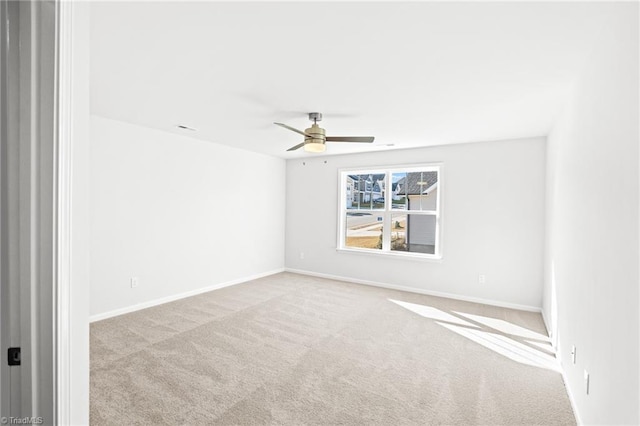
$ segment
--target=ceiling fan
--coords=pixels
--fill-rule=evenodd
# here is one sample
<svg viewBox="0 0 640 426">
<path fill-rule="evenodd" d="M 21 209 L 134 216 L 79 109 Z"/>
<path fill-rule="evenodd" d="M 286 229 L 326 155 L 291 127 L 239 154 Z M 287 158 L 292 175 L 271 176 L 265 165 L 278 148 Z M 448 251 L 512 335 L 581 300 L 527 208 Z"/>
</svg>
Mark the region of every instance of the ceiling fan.
<svg viewBox="0 0 640 426">
<path fill-rule="evenodd" d="M 304 151 L 316 153 L 324 152 L 326 148 L 325 142 L 346 142 L 371 143 L 374 141 L 374 137 L 357 137 L 335 136 L 326 136 L 325 129 L 321 128 L 317 125 L 317 122 L 322 120 L 322 114 L 317 112 L 308 113 L 309 117 L 309 120 L 313 122 L 312 126 L 304 131 L 299 130 L 284 124 L 275 122 L 275 124 L 305 136 L 304 142 L 290 148 L 286 151 L 294 151 L 304 146 Z"/>
</svg>

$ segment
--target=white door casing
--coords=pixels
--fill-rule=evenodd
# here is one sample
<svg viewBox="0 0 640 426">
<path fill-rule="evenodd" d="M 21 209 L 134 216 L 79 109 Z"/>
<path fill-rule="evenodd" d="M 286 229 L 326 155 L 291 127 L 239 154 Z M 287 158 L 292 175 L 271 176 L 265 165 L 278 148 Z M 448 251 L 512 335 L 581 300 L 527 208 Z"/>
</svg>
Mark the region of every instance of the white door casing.
<svg viewBox="0 0 640 426">
<path fill-rule="evenodd" d="M 58 169 L 57 120 L 57 3 L 50 1 L 6 1 L 0 5 L 2 11 L 1 84 L 1 125 L 0 220 L 2 239 L 0 258 L 0 273 L 2 277 L 0 311 L 1 327 L 0 410 L 5 422 L 12 423 L 11 418 L 41 417 L 43 424 L 56 424 L 55 375 L 56 349 L 55 345 L 57 274 L 59 260 L 57 256 Z M 21 366 L 7 366 L 7 347 L 21 347 Z"/>
</svg>

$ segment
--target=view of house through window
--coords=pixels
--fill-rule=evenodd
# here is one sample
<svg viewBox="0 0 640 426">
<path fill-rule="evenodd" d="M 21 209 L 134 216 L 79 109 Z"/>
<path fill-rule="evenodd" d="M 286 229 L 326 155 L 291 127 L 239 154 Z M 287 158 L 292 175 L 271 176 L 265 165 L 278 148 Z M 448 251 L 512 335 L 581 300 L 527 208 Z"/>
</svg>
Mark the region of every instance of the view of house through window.
<svg viewBox="0 0 640 426">
<path fill-rule="evenodd" d="M 339 248 L 381 252 L 409 253 L 431 257 L 439 257 L 439 180 L 440 170 L 438 166 L 426 166 L 397 169 L 390 168 L 367 171 L 341 171 L 341 184 L 340 241 Z"/>
</svg>

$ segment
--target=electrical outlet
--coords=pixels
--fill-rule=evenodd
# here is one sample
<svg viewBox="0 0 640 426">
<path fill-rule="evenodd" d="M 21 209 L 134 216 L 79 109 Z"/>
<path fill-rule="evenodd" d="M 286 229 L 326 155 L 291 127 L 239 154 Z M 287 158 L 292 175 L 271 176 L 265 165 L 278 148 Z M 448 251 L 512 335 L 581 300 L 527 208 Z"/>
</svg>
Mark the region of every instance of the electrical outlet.
<svg viewBox="0 0 640 426">
<path fill-rule="evenodd" d="M 130 280 L 130 284 L 131 288 L 135 288 L 138 287 L 139 283 L 139 279 L 136 277 L 132 277 Z"/>
<path fill-rule="evenodd" d="M 576 362 L 576 348 L 574 344 L 571 349 L 571 351 L 572 363 L 575 364 Z"/>
<path fill-rule="evenodd" d="M 305 257 L 304 252 L 300 252 L 300 259 L 304 259 Z"/>
<path fill-rule="evenodd" d="M 479 274 L 478 277 L 478 283 L 481 284 L 485 284 L 486 282 L 486 276 L 483 274 Z"/>
<path fill-rule="evenodd" d="M 590 376 L 586 369 L 585 371 L 584 369 L 584 375 L 585 391 L 588 396 L 589 394 Z"/>
</svg>

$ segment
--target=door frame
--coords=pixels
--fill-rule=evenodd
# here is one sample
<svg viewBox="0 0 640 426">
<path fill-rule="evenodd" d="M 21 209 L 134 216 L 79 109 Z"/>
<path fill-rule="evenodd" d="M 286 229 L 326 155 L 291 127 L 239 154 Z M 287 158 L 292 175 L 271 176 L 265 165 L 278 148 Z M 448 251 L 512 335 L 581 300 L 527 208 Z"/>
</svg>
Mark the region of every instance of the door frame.
<svg viewBox="0 0 640 426">
<path fill-rule="evenodd" d="M 88 424 L 89 420 L 89 201 L 89 3 L 60 0 L 2 1 L 0 30 L 2 65 L 0 70 L 1 106 L 0 159 L 4 167 L 0 177 L 0 231 L 2 238 L 0 249 L 0 273 L 2 277 L 0 315 L 2 322 L 0 329 L 0 417 L 42 417 L 43 424 Z M 20 366 L 8 367 L 6 352 L 9 346 L 21 346 L 22 361 Z"/>
<path fill-rule="evenodd" d="M 56 424 L 61 425 L 71 424 L 71 385 L 70 381 L 71 365 L 71 350 L 70 339 L 71 317 L 70 313 L 71 305 L 71 252 L 71 143 L 73 115 L 69 113 L 72 109 L 72 30 L 72 13 L 71 4 L 67 2 L 57 2 L 58 49 L 57 53 L 58 69 L 58 94 L 57 98 L 58 118 L 57 146 L 58 156 L 57 183 L 57 247 L 57 288 L 55 301 L 56 309 L 56 397 Z"/>
<path fill-rule="evenodd" d="M 90 87 L 90 2 L 56 0 L 58 15 L 58 45 L 57 60 L 58 80 L 57 151 L 58 155 L 56 184 L 57 198 L 57 290 L 54 302 L 57 307 L 56 328 L 56 423 L 62 425 L 89 424 L 89 294 L 90 272 L 89 268 L 90 236 L 90 165 Z"/>
<path fill-rule="evenodd" d="M 54 363 L 56 356 L 55 342 L 56 306 L 54 302 L 57 289 L 57 184 L 57 67 L 57 3 L 50 1 L 35 1 L 23 2 L 9 1 L 2 5 L 2 55 L 5 66 L 2 70 L 2 185 L 1 210 L 2 254 L 0 260 L 2 267 L 2 368 L 0 372 L 9 384 L 2 386 L 1 408 L 6 421 L 12 423 L 15 417 L 41 417 L 44 423 L 54 423 L 56 418 L 55 370 Z M 8 366 L 8 347 L 20 347 L 20 360 L 18 365 Z"/>
</svg>

